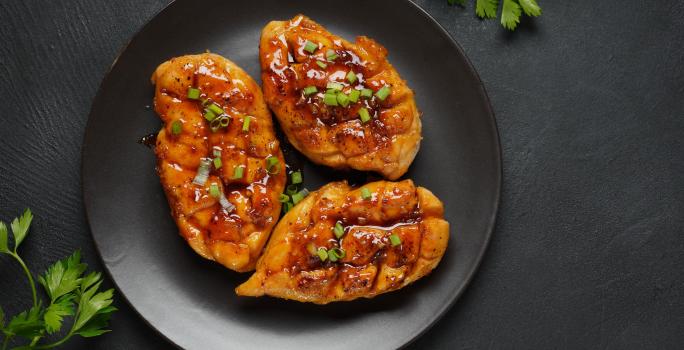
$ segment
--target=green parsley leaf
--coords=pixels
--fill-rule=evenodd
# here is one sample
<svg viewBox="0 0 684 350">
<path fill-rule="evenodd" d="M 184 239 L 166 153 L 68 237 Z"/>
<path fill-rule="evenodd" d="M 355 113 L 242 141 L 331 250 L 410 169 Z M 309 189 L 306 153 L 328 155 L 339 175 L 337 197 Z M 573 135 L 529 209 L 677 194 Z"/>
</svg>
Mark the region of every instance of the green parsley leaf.
<svg viewBox="0 0 684 350">
<path fill-rule="evenodd" d="M 496 18 L 497 9 L 498 9 L 499 0 L 477 0 L 476 5 L 476 14 L 481 18 Z"/>
<path fill-rule="evenodd" d="M 17 335 L 29 339 L 39 335 L 44 328 L 44 325 L 42 317 L 42 307 L 38 305 L 15 316 L 9 321 L 4 331 L 7 337 Z"/>
<path fill-rule="evenodd" d="M 50 335 L 60 330 L 62 326 L 63 316 L 70 316 L 74 314 L 73 305 L 74 294 L 68 294 L 56 301 L 56 303 L 49 305 L 46 309 L 43 317 L 45 325 L 45 328 Z"/>
<path fill-rule="evenodd" d="M 521 12 L 521 8 L 519 4 L 514 0 L 503 0 L 503 5 L 501 17 L 501 24 L 506 28 L 510 30 L 514 30 L 519 23 Z"/>
<path fill-rule="evenodd" d="M 519 0 L 519 3 L 523 10 L 525 14 L 529 16 L 536 17 L 541 15 L 541 9 L 537 3 L 536 0 Z"/>
<path fill-rule="evenodd" d="M 11 226 L 15 242 L 14 249 L 15 253 L 17 249 L 26 236 L 32 220 L 33 216 L 30 209 L 26 209 L 24 213 L 21 217 L 17 218 L 12 221 Z"/>
<path fill-rule="evenodd" d="M 0 253 L 8 253 L 10 252 L 8 246 L 8 233 L 6 224 L 4 222 L 0 221 Z"/>
<path fill-rule="evenodd" d="M 102 292 L 96 293 L 103 281 L 98 281 L 80 295 L 79 306 L 78 305 L 79 312 L 73 328 L 76 332 L 83 328 L 97 313 L 110 313 L 114 311 L 112 308 L 107 308 L 112 304 L 113 288 Z"/>
<path fill-rule="evenodd" d="M 57 262 L 48 268 L 44 275 L 39 276 L 39 282 L 45 289 L 52 302 L 55 302 L 58 298 L 79 288 L 81 281 L 81 276 L 87 267 L 87 265 L 80 262 L 80 251 L 76 251 L 70 256 Z"/>
<path fill-rule="evenodd" d="M 112 313 L 118 309 L 112 306 L 108 306 L 100 311 L 82 327 L 75 333 L 87 338 L 87 337 L 91 337 L 98 336 L 105 333 L 110 332 L 110 330 L 104 329 L 108 326 L 108 322 L 110 318 Z"/>
</svg>

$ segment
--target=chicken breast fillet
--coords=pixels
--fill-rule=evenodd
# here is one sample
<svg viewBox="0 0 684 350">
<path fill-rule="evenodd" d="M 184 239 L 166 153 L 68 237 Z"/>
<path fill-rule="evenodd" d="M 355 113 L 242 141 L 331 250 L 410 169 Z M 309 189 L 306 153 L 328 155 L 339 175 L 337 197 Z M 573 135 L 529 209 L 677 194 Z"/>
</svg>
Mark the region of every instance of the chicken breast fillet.
<svg viewBox="0 0 684 350">
<path fill-rule="evenodd" d="M 336 168 L 350 168 L 366 171 L 375 171 L 392 180 L 397 179 L 405 173 L 418 152 L 421 135 L 421 122 L 412 91 L 386 58 L 388 52 L 385 48 L 368 37 L 360 36 L 352 43 L 330 33 L 325 28 L 303 15 L 299 15 L 288 21 L 272 21 L 263 29 L 260 46 L 260 56 L 264 94 L 267 102 L 275 114 L 289 141 L 301 152 L 314 162 Z"/>
<path fill-rule="evenodd" d="M 156 86 L 153 106 L 164 124 L 156 139 L 157 170 L 174 218 L 181 234 L 198 254 L 207 259 L 214 260 L 235 271 L 248 271 L 253 269 L 265 243 L 280 214 L 279 196 L 285 186 L 285 172 L 283 155 L 275 136 L 271 117 L 258 86 L 243 70 L 227 59 L 215 54 L 201 54 L 177 57 L 161 64 L 153 74 L 152 81 Z"/>
<path fill-rule="evenodd" d="M 345 182 L 331 183 L 312 193 L 286 214 L 278 224 L 251 278 L 236 289 L 236 294 L 244 296 L 261 296 L 265 295 L 319 304 L 356 299 L 360 297 L 371 298 L 379 294 L 399 289 L 428 274 L 436 267 L 445 252 L 449 237 L 449 224 L 443 218 L 443 204 L 428 190 L 421 187 L 416 188 L 410 179 L 400 182 L 379 181 L 354 189 Z"/>
</svg>

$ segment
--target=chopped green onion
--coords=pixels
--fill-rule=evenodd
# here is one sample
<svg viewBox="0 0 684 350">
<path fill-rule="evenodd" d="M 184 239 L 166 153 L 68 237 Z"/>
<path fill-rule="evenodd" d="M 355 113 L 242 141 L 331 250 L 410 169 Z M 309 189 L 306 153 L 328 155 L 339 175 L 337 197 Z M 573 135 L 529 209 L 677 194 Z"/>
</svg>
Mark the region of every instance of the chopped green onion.
<svg viewBox="0 0 684 350">
<path fill-rule="evenodd" d="M 294 205 L 295 205 L 306 197 L 309 193 L 310 192 L 306 189 L 304 189 L 292 195 L 291 194 L 292 201 Z"/>
<path fill-rule="evenodd" d="M 333 61 L 337 58 L 339 57 L 334 50 L 330 49 L 329 48 L 326 52 L 326 57 L 328 61 Z"/>
<path fill-rule="evenodd" d="M 190 99 L 195 100 L 199 99 L 200 94 L 200 90 L 196 88 L 190 87 L 189 87 L 187 91 L 187 97 Z"/>
<path fill-rule="evenodd" d="M 210 110 L 206 110 L 204 116 L 205 119 L 210 122 L 214 120 L 217 116 L 215 113 Z"/>
<path fill-rule="evenodd" d="M 321 61 L 316 61 L 316 63 L 320 68 L 325 69 L 327 68 L 327 64 Z"/>
<path fill-rule="evenodd" d="M 222 208 L 228 211 L 228 212 L 232 212 L 236 208 L 233 204 L 229 202 L 224 193 L 221 193 L 220 195 L 219 202 Z"/>
<path fill-rule="evenodd" d="M 212 132 L 216 132 L 221 126 L 221 120 L 220 118 L 216 118 L 210 122 L 210 128 Z"/>
<path fill-rule="evenodd" d="M 341 249 L 336 247 L 329 250 L 328 251 L 328 258 L 329 258 L 331 262 L 335 262 L 344 258 L 346 254 L 344 250 Z"/>
<path fill-rule="evenodd" d="M 283 209 L 285 213 L 292 209 L 293 206 L 292 203 L 288 202 L 286 203 L 284 203 Z"/>
<path fill-rule="evenodd" d="M 326 93 L 324 96 L 324 103 L 329 106 L 338 106 L 338 102 L 336 94 L 332 93 Z"/>
<path fill-rule="evenodd" d="M 358 90 L 351 90 L 348 96 L 351 103 L 356 103 L 358 100 L 360 95 L 360 91 Z"/>
<path fill-rule="evenodd" d="M 371 197 L 371 191 L 364 187 L 364 188 L 361 189 L 361 197 L 365 200 L 370 199 Z"/>
<path fill-rule="evenodd" d="M 336 97 L 338 103 L 343 107 L 346 107 L 350 104 L 348 96 L 346 94 L 339 92 Z"/>
<path fill-rule="evenodd" d="M 358 113 L 362 123 L 364 123 L 368 122 L 371 118 L 371 117 L 368 111 L 365 107 L 363 107 L 359 109 Z"/>
<path fill-rule="evenodd" d="M 250 116 L 245 116 L 243 121 L 242 130 L 244 132 L 248 132 L 249 130 L 249 129 L 251 118 Z"/>
<path fill-rule="evenodd" d="M 208 178 L 210 170 L 211 162 L 211 160 L 207 158 L 202 158 L 200 161 L 200 165 L 199 165 L 197 173 L 193 180 L 193 183 L 197 185 L 204 186 Z"/>
<path fill-rule="evenodd" d="M 178 135 L 181 134 L 182 130 L 182 123 L 179 121 L 177 120 L 173 122 L 171 126 L 172 132 L 174 135 Z"/>
<path fill-rule="evenodd" d="M 231 179 L 242 179 L 244 170 L 244 167 L 241 165 L 234 168 L 234 173 Z"/>
<path fill-rule="evenodd" d="M 304 96 L 308 96 L 318 92 L 317 88 L 314 86 L 308 86 L 303 89 Z"/>
<path fill-rule="evenodd" d="M 298 184 L 302 183 L 302 175 L 300 171 L 296 171 L 291 174 L 291 180 L 292 184 Z"/>
<path fill-rule="evenodd" d="M 391 92 L 391 88 L 388 86 L 384 86 L 374 94 L 378 97 L 381 101 L 383 101 L 389 96 Z"/>
<path fill-rule="evenodd" d="M 220 127 L 226 127 L 228 126 L 230 122 L 230 118 L 227 116 L 224 115 L 219 118 L 219 123 Z"/>
<path fill-rule="evenodd" d="M 283 193 L 284 194 L 280 194 L 278 199 L 280 203 L 285 203 L 289 202 L 290 198 L 289 196 Z"/>
<path fill-rule="evenodd" d="M 357 81 L 357 77 L 355 73 L 351 70 L 347 73 L 346 78 L 351 84 L 353 84 Z"/>
<path fill-rule="evenodd" d="M 304 50 L 312 54 L 315 52 L 318 47 L 318 45 L 308 40 L 307 40 L 304 46 Z"/>
<path fill-rule="evenodd" d="M 328 82 L 326 87 L 327 89 L 331 89 L 337 91 L 341 91 L 344 87 L 344 85 L 340 83 L 334 82 Z"/>
<path fill-rule="evenodd" d="M 211 183 L 209 191 L 211 196 L 217 199 L 220 198 L 221 192 L 220 194 L 220 190 L 217 184 L 215 183 Z"/>
<path fill-rule="evenodd" d="M 214 148 L 213 151 L 213 156 L 216 157 L 220 157 L 221 155 L 221 150 L 217 148 Z"/>
<path fill-rule="evenodd" d="M 395 234 L 391 234 L 389 238 L 392 246 L 395 247 L 401 244 L 402 242 L 399 236 Z"/>
<path fill-rule="evenodd" d="M 291 196 L 292 195 L 298 192 L 298 189 L 296 185 L 292 184 L 286 187 L 286 193 Z"/>
<path fill-rule="evenodd" d="M 216 115 L 220 115 L 224 113 L 224 110 L 219 106 L 216 104 L 212 103 L 207 106 L 208 110 L 209 110 L 216 114 Z"/>
<path fill-rule="evenodd" d="M 335 235 L 338 239 L 342 237 L 344 234 L 344 229 L 340 222 L 338 220 L 335 225 L 333 229 Z"/>
<path fill-rule="evenodd" d="M 366 88 L 365 88 L 361 90 L 361 97 L 371 98 L 373 94 L 373 90 Z"/>
<path fill-rule="evenodd" d="M 269 174 L 278 174 L 280 170 L 280 167 L 278 158 L 273 156 L 271 156 L 266 159 L 266 169 Z"/>
<path fill-rule="evenodd" d="M 216 169 L 220 169 L 222 166 L 222 162 L 221 158 L 217 158 L 219 157 L 213 159 L 214 166 Z"/>
<path fill-rule="evenodd" d="M 321 261 L 324 262 L 328 259 L 328 252 L 325 247 L 320 247 L 317 252 L 317 254 Z"/>
</svg>

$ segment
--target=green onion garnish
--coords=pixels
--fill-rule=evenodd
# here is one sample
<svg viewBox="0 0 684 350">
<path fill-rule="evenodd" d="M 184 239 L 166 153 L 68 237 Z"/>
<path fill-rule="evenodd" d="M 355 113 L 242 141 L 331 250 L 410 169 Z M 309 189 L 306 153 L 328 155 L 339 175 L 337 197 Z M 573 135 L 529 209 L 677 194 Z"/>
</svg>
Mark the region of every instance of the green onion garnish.
<svg viewBox="0 0 684 350">
<path fill-rule="evenodd" d="M 245 116 L 243 121 L 242 130 L 244 132 L 248 132 L 249 130 L 250 123 L 251 121 L 251 117 L 249 116 Z"/>
<path fill-rule="evenodd" d="M 210 128 L 212 132 L 216 132 L 221 127 L 220 122 L 221 124 L 221 120 L 220 118 L 216 118 L 210 122 Z"/>
<path fill-rule="evenodd" d="M 337 91 L 341 91 L 344 87 L 344 85 L 340 83 L 334 82 L 328 82 L 326 87 L 327 89 L 331 89 Z"/>
<path fill-rule="evenodd" d="M 340 105 L 344 107 L 346 107 L 350 104 L 348 96 L 346 94 L 339 92 L 336 97 L 339 104 Z"/>
<path fill-rule="evenodd" d="M 357 77 L 355 73 L 351 70 L 347 73 L 346 78 L 351 84 L 353 84 L 357 81 Z"/>
<path fill-rule="evenodd" d="M 209 110 L 216 114 L 216 115 L 220 115 L 224 113 L 224 110 L 219 106 L 213 103 L 212 103 L 207 106 L 208 110 Z"/>
<path fill-rule="evenodd" d="M 304 46 L 304 50 L 312 54 L 315 52 L 318 47 L 318 45 L 308 40 L 307 40 Z"/>
<path fill-rule="evenodd" d="M 228 126 L 230 122 L 230 118 L 229 117 L 224 115 L 220 117 L 219 122 L 220 127 L 226 127 Z"/>
<path fill-rule="evenodd" d="M 284 194 L 280 194 L 278 199 L 280 203 L 285 203 L 289 202 L 290 198 L 288 195 Z"/>
<path fill-rule="evenodd" d="M 391 92 L 391 89 L 388 85 L 384 86 L 374 94 L 378 97 L 381 101 L 383 101 L 388 97 Z"/>
<path fill-rule="evenodd" d="M 326 52 L 326 57 L 328 61 L 332 61 L 339 57 L 335 52 L 334 50 L 330 49 L 329 48 Z"/>
<path fill-rule="evenodd" d="M 365 200 L 370 199 L 371 197 L 371 191 L 364 187 L 364 188 L 361 189 L 361 197 Z"/>
<path fill-rule="evenodd" d="M 324 262 L 328 259 L 328 253 L 325 247 L 320 247 L 317 252 L 317 254 L 321 261 Z"/>
<path fill-rule="evenodd" d="M 298 184 L 302 183 L 302 175 L 300 171 L 296 171 L 291 174 L 291 180 L 292 184 Z"/>
<path fill-rule="evenodd" d="M 217 158 L 219 157 L 213 159 L 214 166 L 216 169 L 220 169 L 222 166 L 222 162 L 221 158 Z"/>
<path fill-rule="evenodd" d="M 210 110 L 206 110 L 204 114 L 204 118 L 208 121 L 210 122 L 214 120 L 217 116 L 215 113 Z"/>
<path fill-rule="evenodd" d="M 266 169 L 269 174 L 278 174 L 280 170 L 280 167 L 278 158 L 273 156 L 271 156 L 266 159 Z"/>
<path fill-rule="evenodd" d="M 360 91 L 358 90 L 351 90 L 348 96 L 351 103 L 356 103 L 358 100 L 360 95 Z"/>
<path fill-rule="evenodd" d="M 175 135 L 177 135 L 181 134 L 182 130 L 182 123 L 179 121 L 177 120 L 173 122 L 171 126 L 172 133 Z"/>
<path fill-rule="evenodd" d="M 217 148 L 214 148 L 213 151 L 213 156 L 216 157 L 220 157 L 221 155 L 221 150 Z"/>
<path fill-rule="evenodd" d="M 316 61 L 316 63 L 320 68 L 325 69 L 327 68 L 327 64 L 321 61 Z"/>
<path fill-rule="evenodd" d="M 242 179 L 244 170 L 244 167 L 241 165 L 234 168 L 234 173 L 231 179 Z"/>
<path fill-rule="evenodd" d="M 366 88 L 365 88 L 361 90 L 361 94 L 360 92 L 361 97 L 371 98 L 373 94 L 373 90 Z"/>
<path fill-rule="evenodd" d="M 209 192 L 211 196 L 218 199 L 219 197 L 220 199 L 220 193 L 221 195 L 218 185 L 215 183 L 211 183 L 210 186 Z"/>
<path fill-rule="evenodd" d="M 200 165 L 199 165 L 197 173 L 193 180 L 193 183 L 197 185 L 204 186 L 208 178 L 210 170 L 211 162 L 211 160 L 207 158 L 202 158 L 200 161 Z"/>
<path fill-rule="evenodd" d="M 318 92 L 317 88 L 314 86 L 308 86 L 303 89 L 303 92 L 305 96 L 309 96 L 310 95 Z"/>
<path fill-rule="evenodd" d="M 298 189 L 296 185 L 292 184 L 286 187 L 286 193 L 291 196 L 292 195 L 298 192 Z"/>
<path fill-rule="evenodd" d="M 358 113 L 362 123 L 364 123 L 368 122 L 371 118 L 371 117 L 368 111 L 365 107 L 363 107 L 359 109 Z"/>
<path fill-rule="evenodd" d="M 401 244 L 402 242 L 399 236 L 395 234 L 391 234 L 389 238 L 392 246 L 395 247 Z"/>
<path fill-rule="evenodd" d="M 344 234 L 344 229 L 340 222 L 338 220 L 335 225 L 333 229 L 335 235 L 338 239 L 342 237 Z"/>
<path fill-rule="evenodd" d="M 196 88 L 190 87 L 189 87 L 187 91 L 187 97 L 190 99 L 196 100 L 199 99 L 200 94 L 200 90 Z"/>
<path fill-rule="evenodd" d="M 333 248 L 327 251 L 329 260 L 332 262 L 335 262 L 344 258 L 346 254 L 345 251 L 339 248 Z"/>
<path fill-rule="evenodd" d="M 338 103 L 336 94 L 332 93 L 326 93 L 324 96 L 324 103 L 329 106 L 338 106 Z"/>
<path fill-rule="evenodd" d="M 292 203 L 288 202 L 286 203 L 284 203 L 283 209 L 285 213 L 292 209 L 293 206 Z"/>
<path fill-rule="evenodd" d="M 306 197 L 309 193 L 310 192 L 306 189 L 304 189 L 292 195 L 291 194 L 292 201 L 294 205 L 295 205 Z"/>
</svg>

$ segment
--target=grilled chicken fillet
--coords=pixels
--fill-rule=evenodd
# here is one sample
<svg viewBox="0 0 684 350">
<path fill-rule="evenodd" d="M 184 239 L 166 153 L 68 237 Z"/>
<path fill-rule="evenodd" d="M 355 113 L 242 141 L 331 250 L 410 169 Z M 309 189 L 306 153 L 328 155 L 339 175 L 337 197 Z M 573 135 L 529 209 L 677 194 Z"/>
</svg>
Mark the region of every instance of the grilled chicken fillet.
<svg viewBox="0 0 684 350">
<path fill-rule="evenodd" d="M 356 299 L 360 297 L 371 298 L 379 294 L 399 289 L 428 274 L 437 266 L 445 251 L 449 237 L 449 225 L 443 218 L 443 205 L 429 190 L 415 186 L 409 179 L 401 182 L 382 181 L 370 183 L 360 188 L 352 188 L 345 182 L 331 183 L 312 193 L 286 214 L 276 227 L 252 277 L 235 290 L 239 296 L 261 296 L 265 295 L 319 304 Z"/>
<path fill-rule="evenodd" d="M 248 271 L 253 269 L 267 239 L 278 218 L 280 211 L 278 196 L 283 190 L 285 182 L 284 159 L 274 132 L 271 116 L 258 86 L 243 70 L 227 59 L 215 54 L 202 54 L 177 57 L 161 64 L 153 74 L 152 81 L 155 85 L 154 107 L 164 124 L 157 136 L 155 151 L 157 158 L 157 170 L 174 218 L 181 234 L 198 254 L 207 259 L 214 260 L 235 271 Z M 202 167 L 209 172 L 204 182 L 200 173 Z"/>
<path fill-rule="evenodd" d="M 288 21 L 272 21 L 263 29 L 260 45 L 260 56 L 264 94 L 267 102 L 274 112 L 290 142 L 313 162 L 336 168 L 350 168 L 366 171 L 376 171 L 391 180 L 397 179 L 406 172 L 418 151 L 421 135 L 421 124 L 413 93 L 386 58 L 388 52 L 385 48 L 368 37 L 360 36 L 352 43 L 328 32 L 325 28 L 303 15 L 299 15 Z"/>
</svg>

